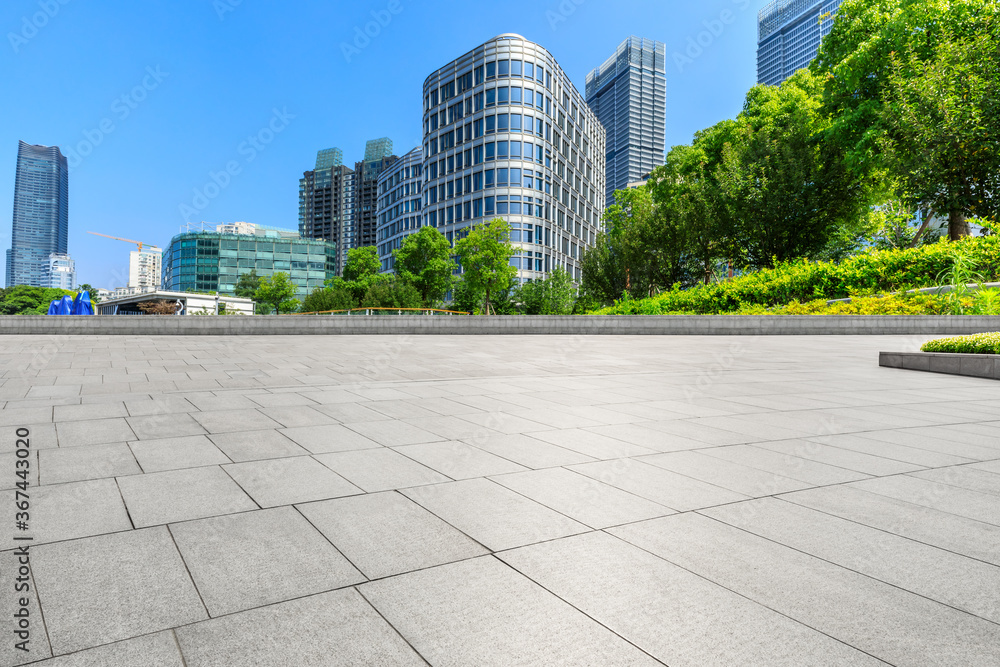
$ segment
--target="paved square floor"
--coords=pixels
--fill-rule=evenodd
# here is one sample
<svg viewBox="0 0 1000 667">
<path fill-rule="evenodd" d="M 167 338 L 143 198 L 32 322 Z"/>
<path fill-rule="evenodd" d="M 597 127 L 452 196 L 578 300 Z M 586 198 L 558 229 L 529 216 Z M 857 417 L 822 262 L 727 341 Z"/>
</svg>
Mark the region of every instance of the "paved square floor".
<svg viewBox="0 0 1000 667">
<path fill-rule="evenodd" d="M 909 337 L 140 337 L 7 337 L 0 342 L 0 526 L 0 665 L 90 666 L 409 665 L 762 665 L 1000 665 L 1000 382 L 878 368 L 878 350 L 915 350 L 924 339 Z M 23 575 L 13 547 L 18 427 L 30 428 L 30 568 Z M 30 654 L 15 649 L 12 636 L 16 577 L 29 578 Z"/>
</svg>

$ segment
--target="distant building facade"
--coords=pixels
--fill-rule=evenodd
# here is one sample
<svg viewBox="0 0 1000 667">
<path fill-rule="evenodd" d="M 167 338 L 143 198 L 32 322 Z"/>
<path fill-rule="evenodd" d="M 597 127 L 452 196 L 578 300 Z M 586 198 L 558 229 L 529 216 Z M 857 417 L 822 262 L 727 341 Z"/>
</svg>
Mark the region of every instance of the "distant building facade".
<svg viewBox="0 0 1000 667">
<path fill-rule="evenodd" d="M 421 202 L 423 169 L 422 148 L 418 146 L 382 171 L 378 180 L 377 230 L 376 237 L 379 256 L 383 272 L 394 271 L 393 251 L 401 246 L 404 238 L 418 230 L 422 225 Z"/>
<path fill-rule="evenodd" d="M 783 82 L 795 72 L 808 66 L 816 56 L 822 39 L 831 31 L 836 13 L 839 9 L 842 0 L 774 0 L 758 13 L 758 83 L 775 86 Z"/>
<path fill-rule="evenodd" d="M 467 235 L 473 227 L 500 216 L 510 224 L 517 255 L 511 260 L 520 281 L 542 278 L 558 266 L 579 282 L 581 276 L 580 259 L 585 248 L 594 244 L 605 197 L 605 128 L 548 50 L 514 33 L 493 38 L 432 73 L 424 82 L 422 224 L 436 227 L 453 243 Z"/>
<path fill-rule="evenodd" d="M 43 282 L 45 287 L 62 289 L 67 290 L 75 290 L 77 286 L 75 266 L 75 261 L 67 254 L 51 254 L 49 256 L 44 278 Z"/>
<path fill-rule="evenodd" d="M 50 256 L 66 256 L 68 252 L 68 169 L 67 160 L 58 147 L 31 145 L 21 141 L 19 145 L 15 181 L 11 248 L 6 252 L 6 286 L 23 285 L 50 287 L 50 281 L 54 279 Z M 62 280 L 65 276 L 59 274 L 58 279 Z"/>
<path fill-rule="evenodd" d="M 355 164 L 356 196 L 353 221 L 348 249 L 376 245 L 377 241 L 378 183 L 380 174 L 399 159 L 393 153 L 393 143 L 388 137 L 378 139 L 370 140 L 366 143 L 364 160 Z"/>
<path fill-rule="evenodd" d="M 159 289 L 160 285 L 162 266 L 162 249 L 145 248 L 141 250 L 132 251 L 130 255 L 128 288 L 146 291 Z"/>
<path fill-rule="evenodd" d="M 339 275 L 342 270 L 344 260 L 353 240 L 353 221 L 355 213 L 356 185 L 355 172 L 343 165 L 342 151 L 338 148 L 319 150 L 314 170 L 305 172 L 299 183 L 299 235 L 304 238 L 324 240 L 336 248 L 335 271 Z"/>
<path fill-rule="evenodd" d="M 664 161 L 666 111 L 666 47 L 664 43 L 632 36 L 625 40 L 607 61 L 586 76 L 586 101 L 606 130 L 606 155 L 605 206 L 614 204 L 614 191 L 627 188 L 629 184 L 641 180 Z"/>
<path fill-rule="evenodd" d="M 193 291 L 234 295 L 239 276 L 254 270 L 258 276 L 268 277 L 278 272 L 288 273 L 296 288 L 295 298 L 302 299 L 336 274 L 337 249 L 332 243 L 319 239 L 303 239 L 294 231 L 251 225 L 244 227 L 252 233 L 228 233 L 218 230 L 228 228 L 221 225 L 214 231 L 192 231 L 175 236 L 163 254 L 163 268 L 162 289 L 174 292 Z"/>
</svg>

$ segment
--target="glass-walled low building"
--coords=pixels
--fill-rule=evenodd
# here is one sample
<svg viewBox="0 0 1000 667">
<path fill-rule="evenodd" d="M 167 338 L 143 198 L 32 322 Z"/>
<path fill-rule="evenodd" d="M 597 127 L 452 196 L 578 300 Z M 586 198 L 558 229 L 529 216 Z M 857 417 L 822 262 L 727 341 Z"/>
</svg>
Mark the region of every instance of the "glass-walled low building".
<svg viewBox="0 0 1000 667">
<path fill-rule="evenodd" d="M 246 225 L 237 234 L 234 226 L 220 225 L 216 231 L 195 231 L 175 236 L 163 254 L 163 289 L 175 292 L 205 292 L 233 296 L 240 275 L 254 271 L 260 277 L 268 277 L 278 272 L 288 273 L 296 287 L 295 299 L 301 299 L 336 275 L 337 250 L 334 244 L 321 240 L 300 238 L 296 232 Z"/>
</svg>

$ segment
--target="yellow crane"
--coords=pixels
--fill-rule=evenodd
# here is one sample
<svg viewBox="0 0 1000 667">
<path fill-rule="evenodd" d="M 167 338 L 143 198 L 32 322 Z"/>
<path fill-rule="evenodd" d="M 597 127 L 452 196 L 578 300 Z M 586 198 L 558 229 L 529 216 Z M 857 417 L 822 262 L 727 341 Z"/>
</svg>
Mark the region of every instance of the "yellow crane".
<svg viewBox="0 0 1000 667">
<path fill-rule="evenodd" d="M 129 239 L 93 232 L 86 232 L 93 235 L 100 236 L 111 239 L 132 243 L 137 245 L 140 253 L 144 245 L 150 248 L 159 249 L 159 247 L 155 245 L 151 244 L 145 244 L 141 242 Z"/>
</svg>

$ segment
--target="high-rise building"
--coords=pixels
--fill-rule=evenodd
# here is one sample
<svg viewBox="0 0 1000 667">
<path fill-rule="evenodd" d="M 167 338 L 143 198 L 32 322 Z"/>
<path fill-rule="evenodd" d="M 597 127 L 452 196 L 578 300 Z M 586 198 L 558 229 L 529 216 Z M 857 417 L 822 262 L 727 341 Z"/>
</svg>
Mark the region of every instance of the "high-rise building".
<svg viewBox="0 0 1000 667">
<path fill-rule="evenodd" d="M 377 225 L 377 244 L 383 272 L 393 271 L 394 267 L 393 251 L 401 246 L 403 239 L 421 228 L 421 212 L 422 173 L 423 149 L 418 146 L 386 168 L 380 175 L 378 180 Z"/>
<path fill-rule="evenodd" d="M 336 248 L 336 273 L 340 274 L 347 251 L 353 242 L 353 223 L 355 212 L 356 187 L 355 172 L 343 165 L 342 151 L 338 148 L 319 150 L 314 170 L 306 171 L 299 183 L 299 234 L 304 238 L 325 240 Z"/>
<path fill-rule="evenodd" d="M 46 271 L 43 283 L 45 287 L 62 289 L 67 290 L 75 290 L 77 285 L 76 280 L 75 261 L 67 254 L 56 254 L 54 253 L 49 255 Z"/>
<path fill-rule="evenodd" d="M 393 153 L 393 143 L 388 137 L 383 138 L 367 141 L 364 160 L 355 164 L 356 184 L 356 192 L 355 211 L 350 248 L 371 246 L 377 243 L 378 182 L 380 174 L 399 159 Z"/>
<path fill-rule="evenodd" d="M 758 84 L 778 85 L 798 70 L 807 67 L 816 56 L 822 39 L 832 28 L 834 18 L 842 0 L 774 0 L 758 12 Z"/>
<path fill-rule="evenodd" d="M 154 291 L 160 288 L 162 261 L 162 250 L 157 248 L 145 248 L 141 250 L 132 251 L 130 255 L 128 288 L 139 291 Z"/>
<path fill-rule="evenodd" d="M 631 183 L 645 179 L 654 167 L 662 165 L 664 160 L 665 140 L 666 76 L 665 72 L 666 46 L 661 42 L 631 36 L 619 45 L 615 53 L 599 67 L 590 72 L 586 79 L 586 100 L 607 132 L 606 147 L 606 177 L 605 204 L 609 206 L 614 203 L 614 190 L 624 189 Z"/>
<path fill-rule="evenodd" d="M 511 261 L 521 281 L 541 278 L 556 267 L 564 268 L 576 281 L 581 279 L 580 261 L 583 250 L 594 243 L 604 202 L 605 182 L 605 129 L 549 51 L 517 34 L 503 34 L 488 41 L 429 75 L 423 85 L 423 224 L 438 227 L 452 243 L 468 234 L 472 227 L 500 216 L 512 225 L 511 240 L 519 252 Z"/>
<path fill-rule="evenodd" d="M 258 276 L 268 277 L 277 272 L 287 273 L 296 287 L 295 299 L 302 299 L 336 274 L 337 249 L 333 244 L 317 239 L 303 239 L 294 231 L 243 223 L 241 226 L 217 225 L 214 230 L 190 231 L 175 236 L 163 254 L 163 289 L 175 292 L 194 291 L 234 295 L 239 276 L 254 270 Z"/>
<path fill-rule="evenodd" d="M 68 251 L 68 165 L 59 148 L 33 145 L 20 141 L 18 150 L 13 211 L 12 244 L 6 255 L 6 286 L 27 285 L 41 287 L 50 287 L 50 255 L 66 255 Z"/>
</svg>

